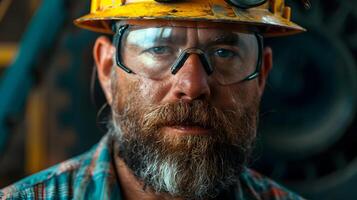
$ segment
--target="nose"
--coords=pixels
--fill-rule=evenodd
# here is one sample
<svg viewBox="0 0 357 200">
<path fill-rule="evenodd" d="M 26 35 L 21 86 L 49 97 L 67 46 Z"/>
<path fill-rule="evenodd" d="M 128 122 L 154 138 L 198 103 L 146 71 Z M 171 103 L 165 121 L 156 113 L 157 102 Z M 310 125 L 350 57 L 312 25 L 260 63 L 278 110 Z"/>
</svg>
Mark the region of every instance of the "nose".
<svg viewBox="0 0 357 200">
<path fill-rule="evenodd" d="M 173 94 L 176 99 L 187 101 L 191 101 L 197 99 L 205 99 L 209 97 L 211 93 L 211 90 L 209 85 L 207 72 L 205 70 L 198 55 L 196 54 L 191 54 L 186 61 L 182 67 L 173 77 L 175 81 L 173 87 Z"/>
</svg>

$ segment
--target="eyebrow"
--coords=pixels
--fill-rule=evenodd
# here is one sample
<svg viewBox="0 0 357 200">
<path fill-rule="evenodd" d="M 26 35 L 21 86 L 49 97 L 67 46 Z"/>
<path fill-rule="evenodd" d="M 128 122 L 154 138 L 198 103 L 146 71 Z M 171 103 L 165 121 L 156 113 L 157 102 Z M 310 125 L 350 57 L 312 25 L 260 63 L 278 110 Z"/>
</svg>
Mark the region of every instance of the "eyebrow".
<svg viewBox="0 0 357 200">
<path fill-rule="evenodd" d="M 158 37 L 154 37 L 150 38 L 153 40 L 149 40 L 150 37 L 134 37 L 137 35 L 131 35 L 130 38 L 130 42 L 127 44 L 140 46 L 144 46 L 146 45 L 151 46 L 155 44 L 167 44 L 174 45 L 172 44 L 184 45 L 186 41 L 186 39 L 185 38 L 180 36 L 176 37 L 162 37 L 162 32 L 161 34 L 160 32 Z"/>
<path fill-rule="evenodd" d="M 184 45 L 185 44 L 187 40 L 185 36 L 177 35 L 179 36 L 164 37 L 160 37 L 156 38 L 155 42 L 159 42 L 172 44 Z"/>
<path fill-rule="evenodd" d="M 177 44 L 184 45 L 186 43 L 186 39 L 182 37 L 171 37 L 165 38 L 162 37 L 158 38 L 154 41 L 160 43 L 160 42 L 162 43 Z"/>
<path fill-rule="evenodd" d="M 227 33 L 216 36 L 213 40 L 212 40 L 205 44 L 208 46 L 219 44 L 224 44 L 235 45 L 239 44 L 240 39 L 238 35 L 236 34 L 230 33 Z"/>
</svg>

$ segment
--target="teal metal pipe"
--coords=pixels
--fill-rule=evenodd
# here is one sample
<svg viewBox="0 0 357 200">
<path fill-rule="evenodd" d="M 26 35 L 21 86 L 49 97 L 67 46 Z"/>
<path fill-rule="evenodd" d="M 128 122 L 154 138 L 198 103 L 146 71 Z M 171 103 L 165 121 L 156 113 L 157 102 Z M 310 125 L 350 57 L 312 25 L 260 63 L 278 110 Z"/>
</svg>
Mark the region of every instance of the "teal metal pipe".
<svg viewBox="0 0 357 200">
<path fill-rule="evenodd" d="M 25 103 L 28 95 L 34 83 L 34 70 L 37 68 L 36 63 L 43 54 L 48 52 L 53 46 L 64 24 L 67 15 L 66 0 L 43 0 L 42 3 L 31 20 L 27 29 L 23 36 L 20 44 L 19 51 L 13 63 L 4 73 L 3 77 L 0 80 L 0 152 L 4 151 L 5 145 L 11 130 L 9 124 L 9 119 L 18 119 L 23 116 Z"/>
</svg>

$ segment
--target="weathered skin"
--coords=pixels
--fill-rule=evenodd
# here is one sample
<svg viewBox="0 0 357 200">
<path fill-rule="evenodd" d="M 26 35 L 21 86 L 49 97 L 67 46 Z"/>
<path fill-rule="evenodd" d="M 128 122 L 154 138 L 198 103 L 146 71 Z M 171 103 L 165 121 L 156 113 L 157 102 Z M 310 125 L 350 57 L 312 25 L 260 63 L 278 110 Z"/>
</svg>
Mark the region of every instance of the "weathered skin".
<svg viewBox="0 0 357 200">
<path fill-rule="evenodd" d="M 249 105 L 250 102 L 261 98 L 265 85 L 268 74 L 272 67 L 272 52 L 270 48 L 265 48 L 263 55 L 263 64 L 259 77 L 251 81 L 223 86 L 218 84 L 211 78 L 206 73 L 199 60 L 196 55 L 190 56 L 180 71 L 175 75 L 163 80 L 154 80 L 133 74 L 129 74 L 118 68 L 114 68 L 117 75 L 116 83 L 111 78 L 114 54 L 116 50 L 108 38 L 102 36 L 97 39 L 93 52 L 98 71 L 98 76 L 108 102 L 111 106 L 118 107 L 123 106 L 127 96 L 132 92 L 136 92 L 136 98 L 140 101 L 142 105 L 156 105 L 175 102 L 182 100 L 185 101 L 192 101 L 198 99 L 205 99 L 213 105 L 219 108 L 227 109 Z M 117 157 L 118 174 L 120 174 L 120 181 L 123 188 L 125 199 L 164 199 L 149 191 L 142 192 L 142 184 L 135 179 L 131 172 L 121 160 Z M 187 134 L 194 134 L 196 130 L 189 129 L 185 130 L 177 130 L 169 127 L 163 131 L 174 135 Z M 116 98 L 117 105 L 113 105 L 113 98 L 112 87 L 116 87 L 120 94 Z M 192 23 L 184 22 L 172 22 L 175 26 L 192 26 Z M 208 23 L 198 25 L 210 26 Z M 131 90 L 136 84 L 135 91 Z M 195 38 L 193 34 L 191 38 Z"/>
</svg>

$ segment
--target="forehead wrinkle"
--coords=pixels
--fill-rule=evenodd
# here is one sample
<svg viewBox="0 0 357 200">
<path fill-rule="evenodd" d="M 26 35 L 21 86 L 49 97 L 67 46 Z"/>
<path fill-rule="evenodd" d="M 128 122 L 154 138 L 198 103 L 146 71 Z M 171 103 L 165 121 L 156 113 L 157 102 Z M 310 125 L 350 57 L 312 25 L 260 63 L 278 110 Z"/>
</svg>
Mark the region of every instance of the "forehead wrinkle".
<svg viewBox="0 0 357 200">
<path fill-rule="evenodd" d="M 238 45 L 240 40 L 240 39 L 239 35 L 231 32 L 221 31 L 215 33 L 214 34 L 213 30 L 208 32 L 208 34 L 212 36 L 208 37 L 207 34 L 202 33 L 201 35 L 204 36 L 200 38 L 200 44 L 207 46 L 217 44 L 223 44 Z"/>
<path fill-rule="evenodd" d="M 225 43 L 234 44 L 238 44 L 239 40 L 239 36 L 237 34 L 229 33 L 224 33 L 226 34 L 218 35 L 212 40 L 212 42 L 219 43 Z"/>
</svg>

